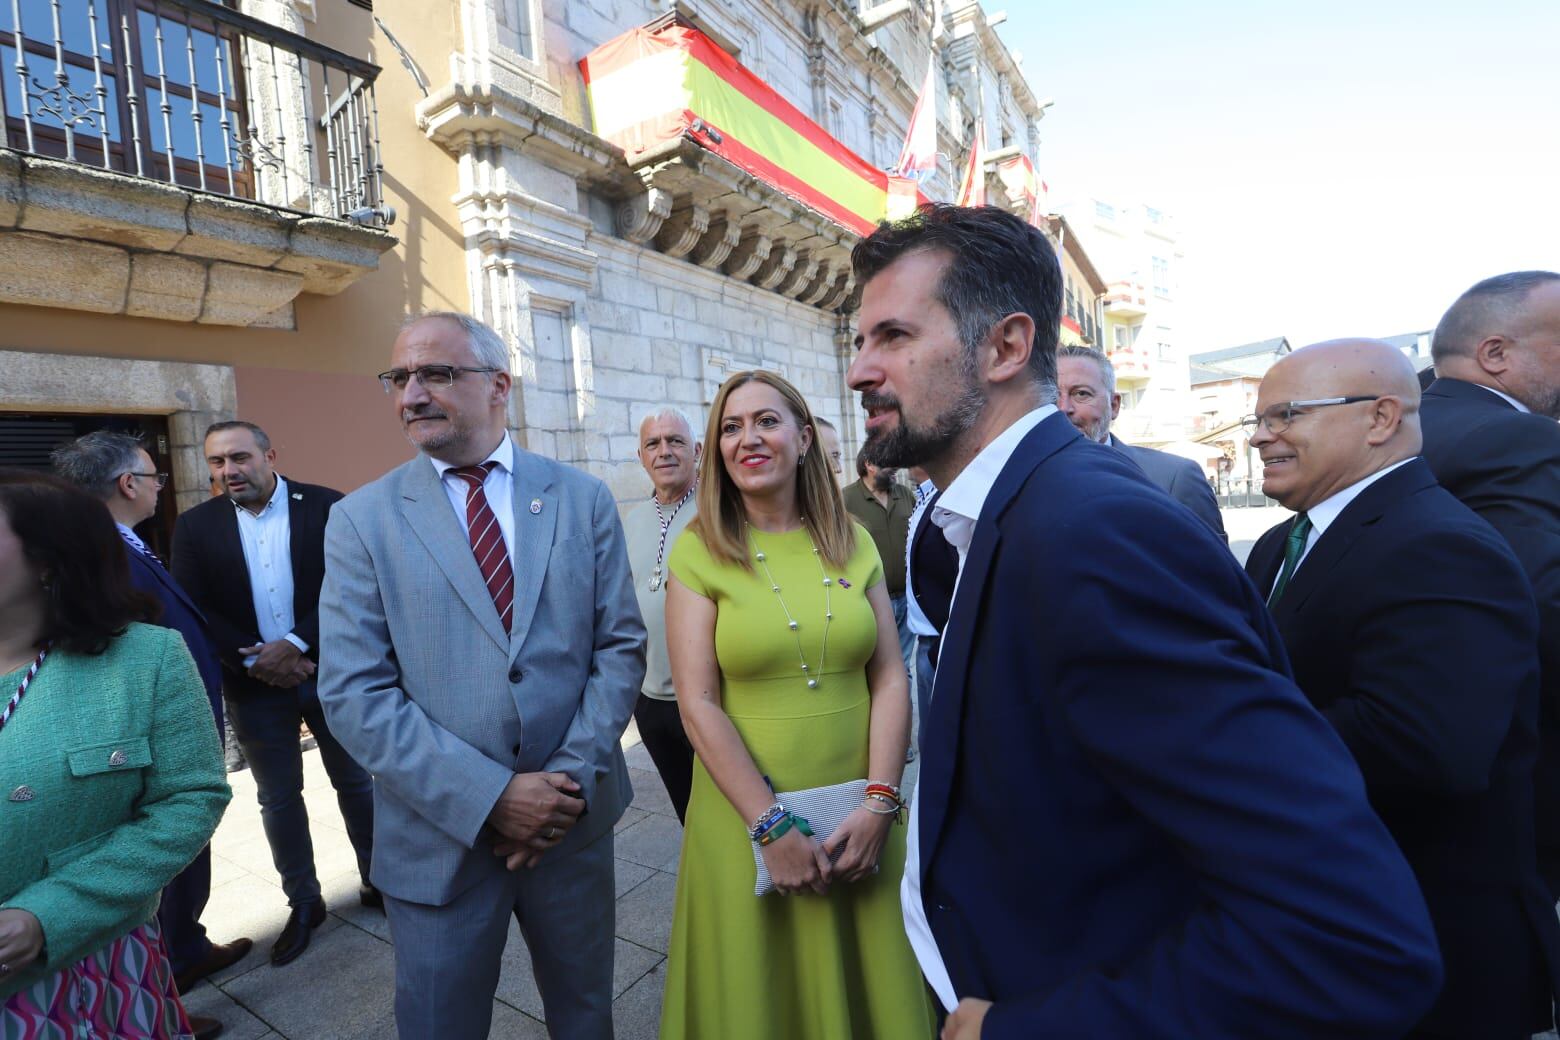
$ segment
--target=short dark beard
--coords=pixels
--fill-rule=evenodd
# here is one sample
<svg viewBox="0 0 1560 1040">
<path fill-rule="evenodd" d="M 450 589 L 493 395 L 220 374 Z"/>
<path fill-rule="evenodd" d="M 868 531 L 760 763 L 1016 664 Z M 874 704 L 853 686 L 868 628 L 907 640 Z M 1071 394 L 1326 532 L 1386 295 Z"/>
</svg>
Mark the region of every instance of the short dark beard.
<svg viewBox="0 0 1560 1040">
<path fill-rule="evenodd" d="M 881 468 L 897 468 L 934 465 L 954 448 L 960 438 L 974 426 L 984 411 L 987 401 L 970 376 L 960 370 L 963 384 L 955 401 L 940 413 L 929 428 L 912 430 L 901 411 L 898 426 L 886 433 L 869 433 L 863 448 L 866 460 Z M 863 403 L 869 400 L 868 395 L 863 394 Z"/>
</svg>

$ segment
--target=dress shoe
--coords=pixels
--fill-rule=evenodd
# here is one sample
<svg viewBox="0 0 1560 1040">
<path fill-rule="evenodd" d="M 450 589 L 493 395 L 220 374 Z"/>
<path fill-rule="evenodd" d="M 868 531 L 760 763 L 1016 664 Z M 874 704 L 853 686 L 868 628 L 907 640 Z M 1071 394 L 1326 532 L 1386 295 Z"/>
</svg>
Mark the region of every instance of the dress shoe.
<svg viewBox="0 0 1560 1040">
<path fill-rule="evenodd" d="M 253 946 L 252 939 L 245 937 L 226 944 L 212 944 L 204 958 L 175 975 L 175 983 L 181 995 L 187 993 L 202 980 L 237 963 L 247 956 Z"/>
<path fill-rule="evenodd" d="M 377 888 L 367 883 L 362 883 L 359 889 L 359 896 L 360 904 L 364 907 L 383 911 L 384 907 L 383 896 Z"/>
<path fill-rule="evenodd" d="M 221 1035 L 225 1027 L 219 1020 L 210 1017 L 190 1015 L 188 1020 L 195 1040 L 212 1040 Z"/>
<path fill-rule="evenodd" d="M 307 904 L 292 908 L 288 919 L 271 951 L 272 966 L 282 966 L 294 960 L 306 950 L 310 941 L 312 930 L 324 924 L 327 914 L 324 900 L 317 899 Z"/>
</svg>

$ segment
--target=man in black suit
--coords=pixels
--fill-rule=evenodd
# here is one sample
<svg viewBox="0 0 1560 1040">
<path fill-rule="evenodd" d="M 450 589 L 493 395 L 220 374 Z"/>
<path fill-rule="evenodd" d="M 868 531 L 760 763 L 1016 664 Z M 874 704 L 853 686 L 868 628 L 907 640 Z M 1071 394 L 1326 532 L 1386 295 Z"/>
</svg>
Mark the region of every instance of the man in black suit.
<svg viewBox="0 0 1560 1040">
<path fill-rule="evenodd" d="M 132 585 L 159 600 L 159 624 L 180 631 L 196 663 L 207 692 L 219 736 L 223 728 L 222 671 L 199 609 L 133 528 L 154 516 L 166 475 L 156 472 L 153 460 L 136 437 L 106 430 L 93 432 L 55 449 L 51 460 L 58 475 L 105 502 L 124 542 Z M 209 845 L 164 889 L 158 911 L 159 923 L 181 993 L 197 982 L 240 961 L 253 946 L 251 938 L 241 938 L 225 944 L 212 944 L 199 920 L 210 895 L 211 862 Z M 222 1032 L 220 1021 L 192 1015 L 191 1022 L 197 1040 L 208 1040 Z"/>
<path fill-rule="evenodd" d="M 1438 485 L 1420 453 L 1419 390 L 1412 364 L 1392 346 L 1379 341 L 1343 339 L 1295 351 L 1267 371 L 1260 388 L 1249 441 L 1264 460 L 1264 492 L 1298 515 L 1265 533 L 1250 552 L 1247 571 L 1268 599 L 1301 688 L 1337 730 L 1359 764 L 1374 806 L 1414 869 L 1434 923 L 1446 972 L 1442 995 L 1412 1036 L 1521 1040 L 1552 1025 L 1552 994 L 1560 991 L 1560 926 L 1538 872 L 1533 838 L 1532 773 L 1537 749 L 1538 623 L 1530 587 L 1510 549 L 1490 526 Z"/>
<path fill-rule="evenodd" d="M 1430 920 L 1406 862 L 1368 803 L 1359 772 L 1344 746 L 1288 676 L 1282 645 L 1262 602 L 1220 538 L 1156 488 L 1124 454 L 1085 439 L 1053 405 L 1063 280 L 1053 248 L 1035 227 L 999 208 L 934 206 L 879 229 L 856 246 L 852 264 L 863 295 L 849 384 L 863 395 L 869 458 L 881 466 L 922 464 L 941 493 L 927 509 L 930 523 L 955 554 L 955 582 L 922 739 L 922 769 L 910 812 L 902 903 L 911 946 L 949 1016 L 942 1040 L 1155 1037 L 1375 1040 L 1398 1036 L 1429 1007 L 1440 978 Z"/>
<path fill-rule="evenodd" d="M 1560 325 L 1560 273 L 1520 272 L 1493 277 L 1477 284 L 1456 301 L 1439 323 L 1431 344 L 1437 377 L 1423 396 L 1424 457 L 1443 487 L 1487 521 L 1507 540 L 1531 582 L 1539 609 L 1542 685 L 1539 712 L 1540 753 L 1534 782 L 1540 869 L 1554 897 L 1560 901 L 1560 423 Z"/>
<path fill-rule="evenodd" d="M 316 740 L 357 857 L 364 905 L 381 906 L 379 894 L 368 883 L 372 841 L 372 781 L 331 735 L 315 689 L 318 635 L 318 603 L 324 572 L 324 530 L 330 507 L 343 496 L 334 490 L 286 480 L 274 471 L 275 453 L 265 432 L 247 421 L 212 424 L 204 439 L 208 467 L 224 493 L 181 514 L 175 529 L 173 572 L 206 615 L 226 677 L 233 728 L 254 773 L 266 836 L 291 909 L 289 917 L 271 953 L 272 964 L 286 964 L 306 950 L 312 931 L 326 920 L 303 795 L 303 765 L 299 739 L 299 723 L 306 723 Z"/>
<path fill-rule="evenodd" d="M 1058 349 L 1058 407 L 1077 428 L 1090 440 L 1113 447 L 1133 460 L 1152 482 L 1199 517 L 1222 538 L 1227 538 L 1213 491 L 1201 469 L 1195 462 L 1164 451 L 1124 443 L 1110 431 L 1111 422 L 1120 414 L 1121 396 L 1116 390 L 1114 366 L 1104 353 L 1087 347 L 1065 346 Z"/>
</svg>

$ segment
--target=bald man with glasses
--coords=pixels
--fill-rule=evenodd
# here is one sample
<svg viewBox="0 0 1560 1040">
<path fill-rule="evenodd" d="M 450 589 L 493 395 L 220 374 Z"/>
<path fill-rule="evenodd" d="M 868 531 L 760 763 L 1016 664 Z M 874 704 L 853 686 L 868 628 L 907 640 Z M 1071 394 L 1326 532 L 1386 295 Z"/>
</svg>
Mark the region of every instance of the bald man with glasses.
<svg viewBox="0 0 1560 1040">
<path fill-rule="evenodd" d="M 1246 569 L 1268 601 L 1301 689 L 1336 730 L 1360 767 L 1372 803 L 1417 876 L 1436 931 L 1446 974 L 1441 996 L 1410 1036 L 1521 1040 L 1552 1025 L 1552 995 L 1560 991 L 1560 929 L 1537 867 L 1532 798 L 1539 682 L 1538 619 L 1530 586 L 1510 549 L 1495 530 L 1440 486 L 1421 454 L 1420 389 L 1411 364 L 1393 346 L 1378 341 L 1346 340 L 1309 346 L 1282 359 L 1265 375 L 1248 429 L 1264 464 L 1264 491 L 1297 515 L 1266 533 L 1252 549 Z"/>
</svg>

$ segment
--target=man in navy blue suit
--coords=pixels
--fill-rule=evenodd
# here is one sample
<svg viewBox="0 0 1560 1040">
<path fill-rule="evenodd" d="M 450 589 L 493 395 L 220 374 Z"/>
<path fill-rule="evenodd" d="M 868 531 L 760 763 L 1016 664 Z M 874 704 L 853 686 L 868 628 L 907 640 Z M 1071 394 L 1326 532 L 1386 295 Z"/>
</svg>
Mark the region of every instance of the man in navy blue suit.
<svg viewBox="0 0 1560 1040">
<path fill-rule="evenodd" d="M 930 515 L 961 560 L 922 741 L 923 763 L 913 808 L 904 888 L 906 927 L 928 980 L 949 1010 L 946 1040 L 1073 1037 L 1305 1040 L 1401 1036 L 1431 1005 L 1441 980 L 1434 935 L 1414 875 L 1371 807 L 1349 751 L 1290 679 L 1280 639 L 1255 589 L 1209 526 L 1175 504 L 1121 453 L 1084 439 L 1053 405 L 1062 283 L 1053 249 L 1037 229 L 1001 209 L 933 206 L 862 241 L 852 259 L 863 294 L 850 384 L 862 394 L 869 450 L 877 465 L 923 465 L 942 492 Z"/>
<path fill-rule="evenodd" d="M 219 736 L 223 730 L 222 678 L 219 659 L 209 637 L 202 614 L 159 559 L 132 530 L 155 514 L 159 493 L 166 480 L 136 437 L 121 433 L 100 430 L 57 448 L 51 456 L 56 473 L 105 502 L 125 543 L 132 584 L 160 601 L 160 624 L 180 631 L 195 661 L 207 691 Z M 210 895 L 210 851 L 208 847 L 164 889 L 158 916 L 181 992 L 187 990 L 201 979 L 240 961 L 253 945 L 246 937 L 226 944 L 212 944 L 199 920 Z M 195 1021 L 197 1037 L 216 1036 L 209 1028 L 216 1020 Z"/>
<path fill-rule="evenodd" d="M 1379 341 L 1344 340 L 1310 346 L 1286 356 L 1263 377 L 1249 439 L 1264 461 L 1264 492 L 1297 514 L 1264 534 L 1251 551 L 1246 570 L 1267 597 L 1301 688 L 1341 736 L 1360 766 L 1373 804 L 1417 875 L 1439 940 L 1446 977 L 1441 997 L 1412 1036 L 1523 1040 L 1553 1024 L 1551 994 L 1560 978 L 1560 924 L 1539 873 L 1534 837 L 1533 778 L 1538 743 L 1539 623 L 1531 588 L 1510 548 L 1492 527 L 1440 486 L 1421 453 L 1420 395 L 1413 367 L 1395 347 Z"/>
</svg>

